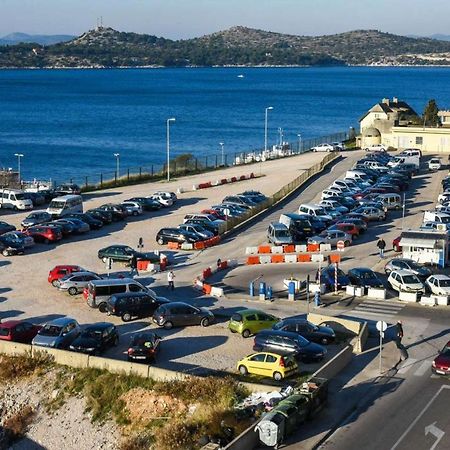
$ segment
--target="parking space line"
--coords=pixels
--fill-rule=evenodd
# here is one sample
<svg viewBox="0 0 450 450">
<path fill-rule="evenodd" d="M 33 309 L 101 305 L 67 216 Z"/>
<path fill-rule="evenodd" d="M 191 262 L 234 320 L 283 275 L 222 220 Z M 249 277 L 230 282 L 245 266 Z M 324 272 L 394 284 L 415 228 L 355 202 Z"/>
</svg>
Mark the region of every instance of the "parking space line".
<svg viewBox="0 0 450 450">
<path fill-rule="evenodd" d="M 414 373 L 414 376 L 423 376 L 426 372 L 431 371 L 431 362 L 430 360 L 426 360 L 422 362 L 422 363 Z"/>
<path fill-rule="evenodd" d="M 436 399 L 443 389 L 450 389 L 450 385 L 444 385 L 439 388 L 439 389 L 435 394 L 430 400 L 425 407 L 416 418 L 405 431 L 391 449 L 391 450 L 395 450 L 402 441 L 416 424 L 421 418 L 434 401 Z"/>
<path fill-rule="evenodd" d="M 403 374 L 407 372 L 417 361 L 417 359 L 411 358 L 405 361 L 405 362 L 402 366 L 397 372 L 397 374 Z"/>
</svg>

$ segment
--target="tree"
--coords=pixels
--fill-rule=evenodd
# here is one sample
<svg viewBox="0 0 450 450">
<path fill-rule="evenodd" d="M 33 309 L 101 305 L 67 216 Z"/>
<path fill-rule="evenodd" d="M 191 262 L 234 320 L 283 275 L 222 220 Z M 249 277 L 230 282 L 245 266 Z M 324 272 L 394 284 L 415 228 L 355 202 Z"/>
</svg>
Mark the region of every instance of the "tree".
<svg viewBox="0 0 450 450">
<path fill-rule="evenodd" d="M 427 104 L 424 111 L 423 116 L 423 122 L 424 126 L 426 126 L 435 127 L 439 125 L 440 121 L 439 122 L 438 112 L 439 110 L 435 100 L 431 99 Z"/>
</svg>

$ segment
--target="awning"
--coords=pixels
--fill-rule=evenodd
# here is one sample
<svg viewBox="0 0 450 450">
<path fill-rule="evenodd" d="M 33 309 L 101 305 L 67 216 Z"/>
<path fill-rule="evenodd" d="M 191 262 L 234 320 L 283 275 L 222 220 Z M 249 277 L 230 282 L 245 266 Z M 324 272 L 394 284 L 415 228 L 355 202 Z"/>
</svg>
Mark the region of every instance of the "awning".
<svg viewBox="0 0 450 450">
<path fill-rule="evenodd" d="M 412 238 L 402 237 L 399 244 L 402 247 L 414 247 L 434 249 L 437 248 L 442 248 L 442 244 L 438 245 L 439 240 L 435 239 L 424 239 Z"/>
</svg>

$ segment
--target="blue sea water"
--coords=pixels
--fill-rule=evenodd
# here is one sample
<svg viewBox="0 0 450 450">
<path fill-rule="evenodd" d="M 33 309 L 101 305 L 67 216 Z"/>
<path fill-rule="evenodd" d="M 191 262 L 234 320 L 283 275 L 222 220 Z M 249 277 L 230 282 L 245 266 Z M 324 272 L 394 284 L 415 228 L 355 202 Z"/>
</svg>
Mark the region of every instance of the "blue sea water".
<svg viewBox="0 0 450 450">
<path fill-rule="evenodd" d="M 115 151 L 121 154 L 121 168 L 144 166 L 164 162 L 166 147 L 166 118 L 175 117 L 177 122 L 171 125 L 171 147 L 173 155 L 189 152 L 201 156 L 220 153 L 219 142 L 224 142 L 226 152 L 232 153 L 261 148 L 264 143 L 264 111 L 267 106 L 275 107 L 269 114 L 269 144 L 277 142 L 279 127 L 283 128 L 285 140 L 296 142 L 299 132 L 304 139 L 347 130 L 351 126 L 357 127 L 359 118 L 375 103 L 383 98 L 396 96 L 408 102 L 420 114 L 429 98 L 435 98 L 441 108 L 450 108 L 450 68 L 387 68 L 342 67 L 338 68 L 215 68 L 87 70 L 0 70 L 0 167 L 17 167 L 16 153 L 23 153 L 22 174 L 25 179 L 38 178 L 63 180 L 115 170 Z"/>
</svg>

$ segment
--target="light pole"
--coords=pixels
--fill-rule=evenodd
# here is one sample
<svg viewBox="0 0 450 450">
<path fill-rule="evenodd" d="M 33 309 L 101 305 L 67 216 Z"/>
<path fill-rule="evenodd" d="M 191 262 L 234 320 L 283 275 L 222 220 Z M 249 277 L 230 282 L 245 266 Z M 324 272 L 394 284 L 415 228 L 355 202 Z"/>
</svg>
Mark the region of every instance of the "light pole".
<svg viewBox="0 0 450 450">
<path fill-rule="evenodd" d="M 115 156 L 116 160 L 116 177 L 119 178 L 120 176 L 120 172 L 119 174 L 120 168 L 120 155 L 121 154 L 117 153 L 112 154 Z"/>
<path fill-rule="evenodd" d="M 264 149 L 266 153 L 267 151 L 267 142 L 268 124 L 268 111 L 275 109 L 271 106 L 270 106 L 266 108 L 265 109 L 265 134 Z"/>
<path fill-rule="evenodd" d="M 301 133 L 297 134 L 298 140 L 298 147 L 299 151 L 297 152 L 301 153 L 301 134 L 299 134 Z"/>
<path fill-rule="evenodd" d="M 221 142 L 219 144 L 221 147 L 221 155 L 222 161 L 221 165 L 223 166 L 225 165 L 224 158 L 224 144 L 225 143 Z"/>
<path fill-rule="evenodd" d="M 280 149 L 282 149 L 283 141 L 283 130 L 280 126 L 278 129 L 279 137 L 279 143 Z"/>
<path fill-rule="evenodd" d="M 16 156 L 18 159 L 18 172 L 19 184 L 21 184 L 21 159 L 24 155 L 19 153 L 15 153 L 14 156 Z"/>
<path fill-rule="evenodd" d="M 167 119 L 167 166 L 167 181 L 170 181 L 170 124 L 171 122 L 175 122 L 177 120 L 174 118 L 171 118 Z"/>
</svg>

